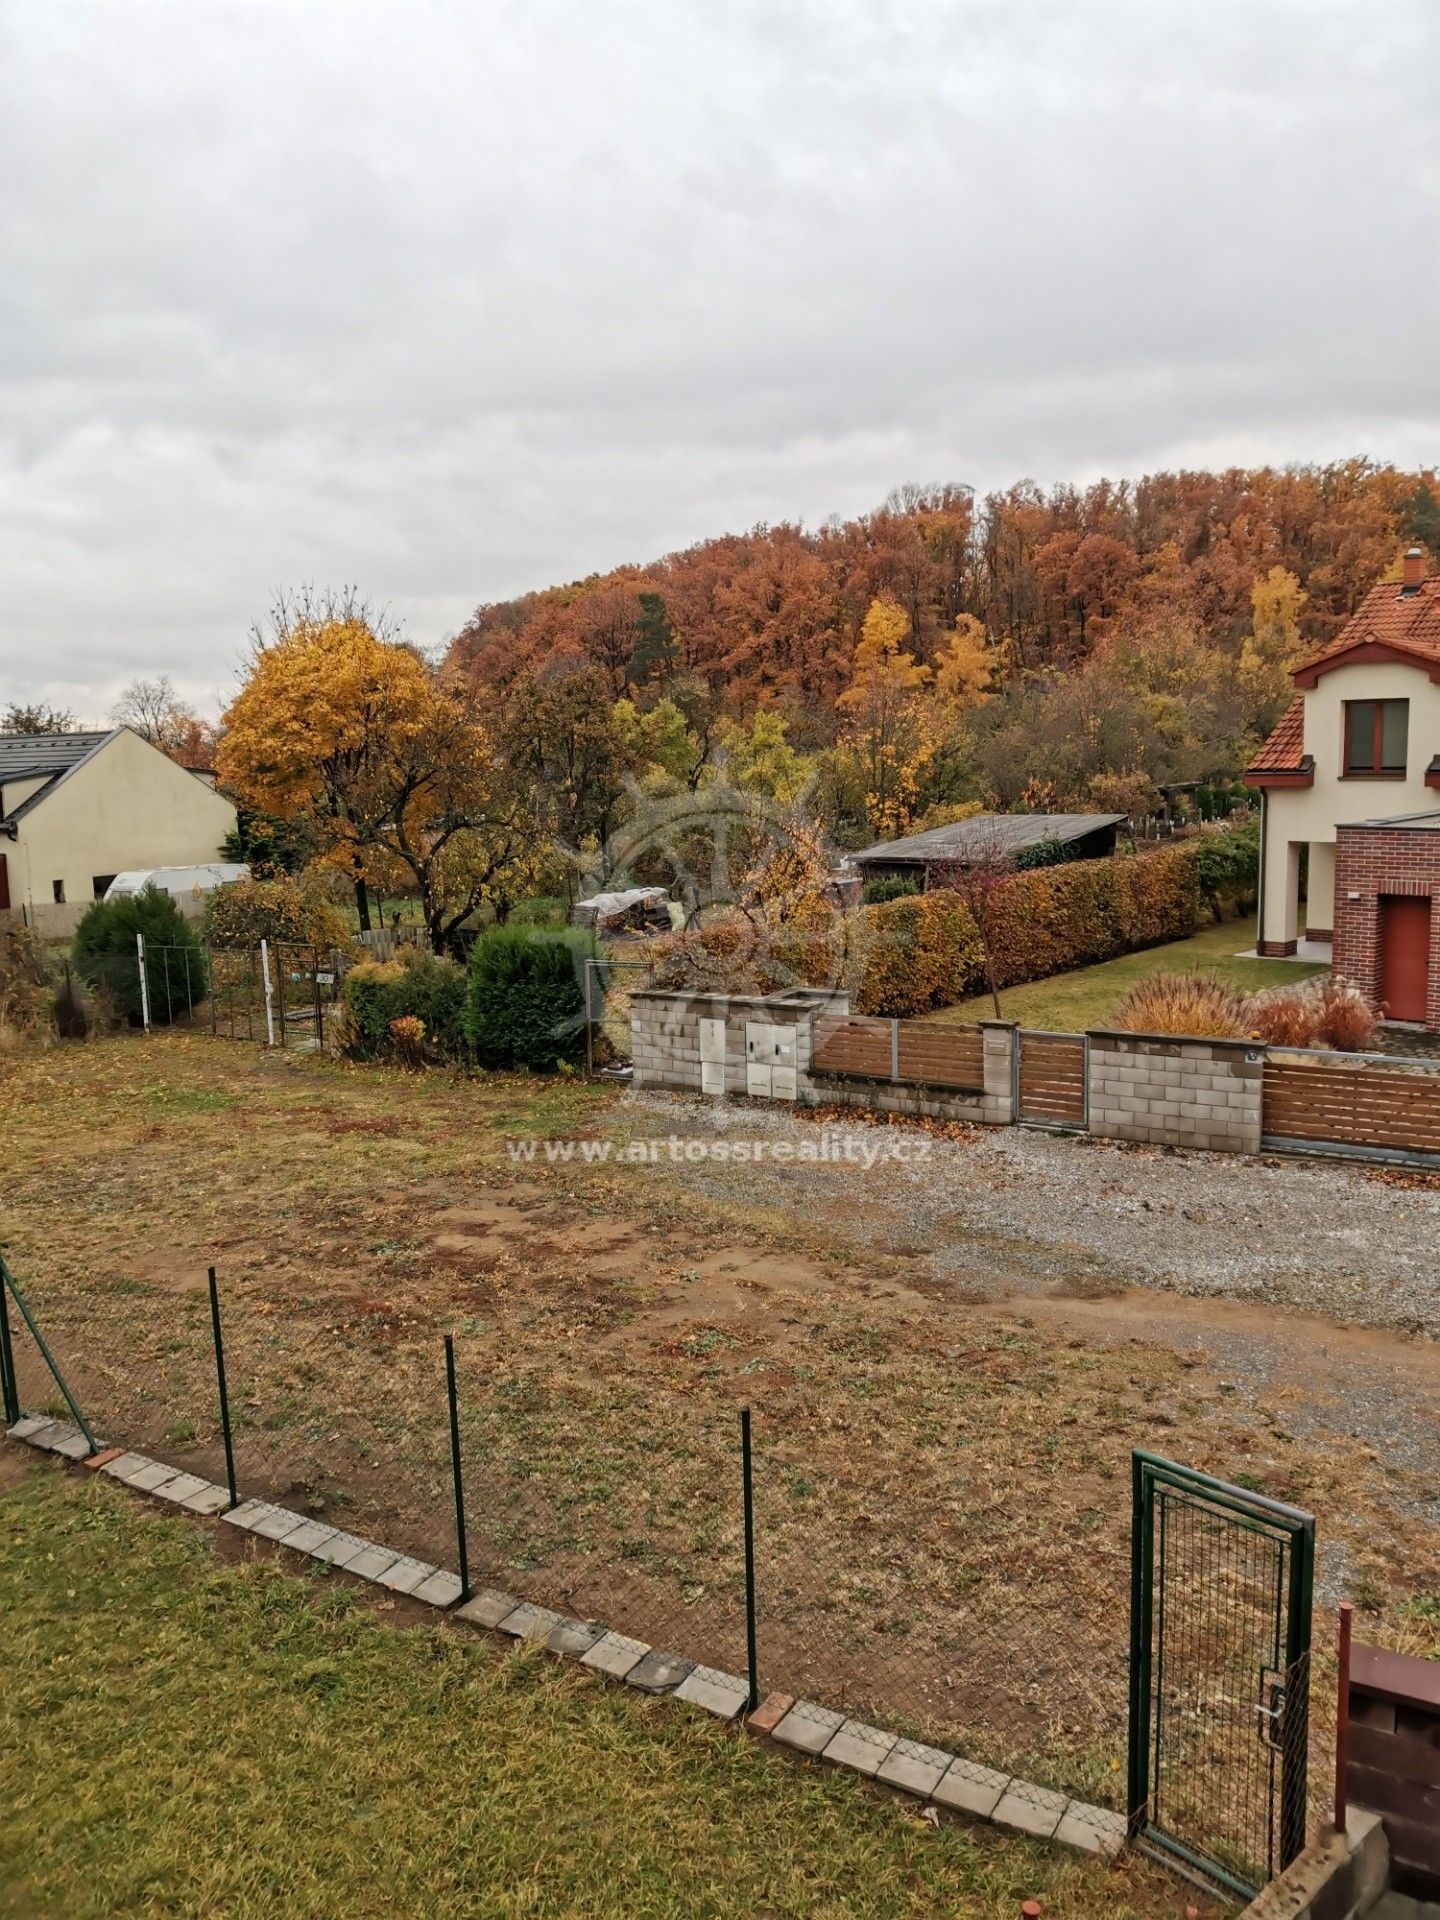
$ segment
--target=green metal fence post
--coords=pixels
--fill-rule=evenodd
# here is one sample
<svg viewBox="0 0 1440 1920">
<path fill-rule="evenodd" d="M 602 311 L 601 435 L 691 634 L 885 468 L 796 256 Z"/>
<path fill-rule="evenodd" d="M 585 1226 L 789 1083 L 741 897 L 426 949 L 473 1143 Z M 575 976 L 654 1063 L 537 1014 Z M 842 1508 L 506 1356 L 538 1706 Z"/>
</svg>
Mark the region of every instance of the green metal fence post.
<svg viewBox="0 0 1440 1920">
<path fill-rule="evenodd" d="M 1139 1450 L 1132 1451 L 1132 1503 L 1127 1816 L 1130 1839 L 1138 1839 L 1145 1825 L 1149 1789 L 1148 1774 L 1151 1622 L 1150 1618 L 1152 1533 L 1144 1461 Z"/>
<path fill-rule="evenodd" d="M 744 1529 L 748 1690 L 746 1712 L 754 1712 L 759 1702 L 758 1678 L 752 1452 L 751 1437 L 751 1415 L 748 1406 L 740 1411 Z"/>
<path fill-rule="evenodd" d="M 1281 1761 L 1280 1850 L 1279 1870 L 1283 1873 L 1305 1848 L 1308 1828 L 1308 1773 L 1310 1658 L 1312 1637 L 1315 1527 L 1312 1519 L 1292 1536 L 1286 1628 L 1286 1686 Z"/>
<path fill-rule="evenodd" d="M 37 1324 L 7 1265 L 0 1258 L 0 1285 L 7 1286 L 37 1347 L 63 1398 L 75 1424 L 85 1438 L 91 1456 L 100 1450 L 92 1432 L 61 1373 Z"/>
<path fill-rule="evenodd" d="M 447 1334 L 444 1339 L 451 1449 L 452 1477 L 455 1503 L 457 1551 L 462 1604 L 471 1598 L 465 1511 L 464 1504 L 456 1376 L 453 1337 Z"/>
<path fill-rule="evenodd" d="M 226 1375 L 216 1267 L 212 1266 L 208 1269 L 208 1278 L 214 1348 L 228 1489 L 231 1510 L 239 1504 L 233 1453 L 232 1434 Z"/>
<path fill-rule="evenodd" d="M 13 1425 L 21 1416 L 8 1310 L 8 1277 L 0 1266 L 0 1395 L 3 1399 L 4 1418 L 7 1425 Z"/>
</svg>

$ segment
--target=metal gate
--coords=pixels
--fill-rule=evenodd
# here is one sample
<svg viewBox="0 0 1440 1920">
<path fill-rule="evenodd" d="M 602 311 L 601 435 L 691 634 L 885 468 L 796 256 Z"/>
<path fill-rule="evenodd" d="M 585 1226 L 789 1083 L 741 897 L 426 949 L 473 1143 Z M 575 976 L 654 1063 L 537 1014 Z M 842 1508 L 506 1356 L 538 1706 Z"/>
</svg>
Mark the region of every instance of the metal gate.
<svg viewBox="0 0 1440 1920">
<path fill-rule="evenodd" d="M 1129 1798 L 1131 1833 L 1242 1895 L 1251 1896 L 1288 1865 L 1306 1845 L 1311 1615 L 1314 1565 L 1314 1520 L 1309 1514 L 1138 1450 L 1133 1457 L 1132 1610 Z"/>
</svg>

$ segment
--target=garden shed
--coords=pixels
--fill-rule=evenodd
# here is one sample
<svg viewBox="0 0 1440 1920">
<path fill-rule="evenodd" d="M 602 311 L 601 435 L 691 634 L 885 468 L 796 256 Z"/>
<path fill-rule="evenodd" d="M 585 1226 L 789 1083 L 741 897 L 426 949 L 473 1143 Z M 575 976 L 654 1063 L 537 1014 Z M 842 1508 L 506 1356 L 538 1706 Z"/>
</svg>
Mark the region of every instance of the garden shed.
<svg viewBox="0 0 1440 1920">
<path fill-rule="evenodd" d="M 910 879 L 925 887 L 946 884 L 948 874 L 957 869 L 1000 864 L 1025 864 L 1025 858 L 1051 842 L 1061 851 L 1060 857 L 1069 860 L 1109 857 L 1115 850 L 1117 830 L 1126 817 L 1122 814 L 1007 814 L 985 813 L 900 839 L 879 843 L 850 856 L 852 865 L 859 868 L 865 880 Z"/>
</svg>

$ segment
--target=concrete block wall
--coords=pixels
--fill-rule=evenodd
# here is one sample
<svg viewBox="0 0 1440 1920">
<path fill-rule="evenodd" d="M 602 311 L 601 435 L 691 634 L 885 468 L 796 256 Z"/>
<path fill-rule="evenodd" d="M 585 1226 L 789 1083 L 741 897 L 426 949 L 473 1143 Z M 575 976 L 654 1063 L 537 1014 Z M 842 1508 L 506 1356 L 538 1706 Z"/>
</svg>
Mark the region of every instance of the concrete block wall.
<svg viewBox="0 0 1440 1920">
<path fill-rule="evenodd" d="M 1238 1920 L 1359 1920 L 1371 1914 L 1387 1888 L 1389 1858 L 1385 1835 L 1379 1820 L 1371 1814 L 1352 1808 L 1343 1836 L 1332 1828 L 1313 1843 L 1238 1916 Z"/>
<path fill-rule="evenodd" d="M 1089 1036 L 1089 1131 L 1102 1137 L 1153 1144 L 1251 1154 L 1260 1152 L 1264 1048 L 1244 1041 L 1185 1039 L 1093 1030 Z"/>
<path fill-rule="evenodd" d="M 632 1052 L 635 1084 L 699 1093 L 702 1089 L 700 1033 L 701 1019 L 724 1019 L 726 1037 L 725 1092 L 746 1093 L 746 1026 L 753 1021 L 794 1026 L 796 1039 L 797 1098 L 802 1104 L 850 1106 L 879 1112 L 1004 1126 L 1014 1123 L 1018 1034 L 1013 1022 L 982 1021 L 983 1091 L 812 1073 L 813 1022 L 817 1011 L 846 1012 L 845 995 L 788 1004 L 783 996 L 689 995 L 642 990 L 632 995 Z M 1248 1042 L 1175 1038 L 1100 1031 L 1089 1034 L 1089 1130 L 1102 1137 L 1177 1147 L 1252 1154 L 1260 1151 L 1264 1048 Z"/>
<path fill-rule="evenodd" d="M 631 994 L 631 1030 L 633 1085 L 700 1092 L 702 1088 L 700 1045 L 700 1020 L 725 1020 L 725 1092 L 746 1093 L 746 1026 L 754 1021 L 795 1028 L 797 1084 L 803 1088 L 810 1068 L 813 1018 L 816 1012 L 848 1012 L 848 997 L 845 993 L 815 994 L 806 1003 L 787 1002 L 780 996 L 670 993 L 646 989 Z"/>
</svg>

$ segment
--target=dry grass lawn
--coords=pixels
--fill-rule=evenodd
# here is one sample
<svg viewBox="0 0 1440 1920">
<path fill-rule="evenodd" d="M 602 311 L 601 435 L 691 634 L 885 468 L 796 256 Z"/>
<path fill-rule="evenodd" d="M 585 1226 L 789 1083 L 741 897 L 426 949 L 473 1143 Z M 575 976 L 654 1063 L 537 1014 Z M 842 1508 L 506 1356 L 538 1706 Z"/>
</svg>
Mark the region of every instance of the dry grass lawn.
<svg viewBox="0 0 1440 1920">
<path fill-rule="evenodd" d="M 1156 1920 L 1180 1914 L 1189 1896 L 1140 1859 L 1111 1867 L 958 1822 L 934 1830 L 909 1806 L 828 1770 L 788 1764 L 739 1732 L 670 1702 L 653 1703 L 542 1653 L 509 1653 L 465 1629 L 415 1624 L 416 1610 L 324 1576 L 287 1570 L 283 1553 L 242 1558 L 201 1524 L 156 1512 L 128 1491 L 45 1463 L 30 1470 L 16 1445 L 0 1446 L 0 1599 L 6 1623 L 7 1681 L 0 1698 L 0 1920 L 113 1920 L 114 1915 L 306 1920 L 471 1920 L 751 1920 L 751 1916 L 999 1920 L 1038 1896 L 1049 1920 Z"/>
<path fill-rule="evenodd" d="M 1258 1416 L 1195 1357 L 1143 1339 L 1087 1340 L 927 1277 L 923 1258 L 859 1245 L 844 1219 L 708 1197 L 684 1169 L 513 1163 L 505 1139 L 632 1132 L 638 1124 L 612 1091 L 570 1080 L 425 1076 L 287 1057 L 196 1036 L 129 1037 L 7 1060 L 0 1104 L 7 1169 L 0 1237 L 97 1429 L 217 1473 L 220 1459 L 204 1274 L 220 1268 L 242 1491 L 263 1491 L 454 1564 L 441 1335 L 456 1339 L 472 1561 L 481 1579 L 734 1669 L 744 1657 L 737 1409 L 754 1408 L 762 1679 L 1112 1803 L 1122 1788 L 1130 1448 L 1143 1444 L 1223 1475 L 1252 1454 Z M 1302 1446 L 1276 1430 L 1265 1490 L 1316 1510 L 1392 1634 L 1434 1644 L 1424 1575 L 1438 1544 L 1394 1470 L 1360 1442 Z"/>
</svg>

